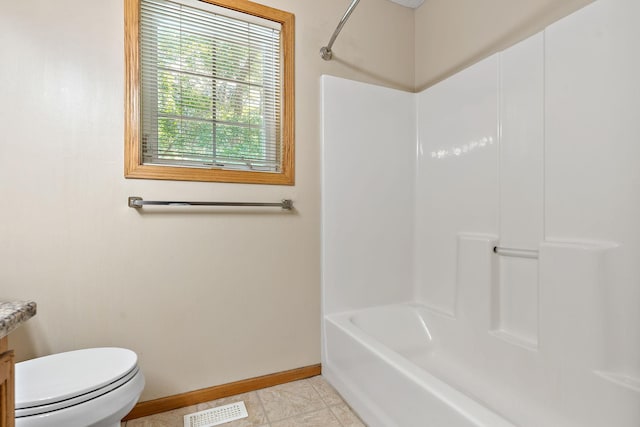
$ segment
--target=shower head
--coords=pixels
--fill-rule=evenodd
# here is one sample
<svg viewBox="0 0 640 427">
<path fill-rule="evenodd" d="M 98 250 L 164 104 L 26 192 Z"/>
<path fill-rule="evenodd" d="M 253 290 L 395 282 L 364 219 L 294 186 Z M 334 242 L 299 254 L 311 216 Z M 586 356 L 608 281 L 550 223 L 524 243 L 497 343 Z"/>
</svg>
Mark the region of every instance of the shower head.
<svg viewBox="0 0 640 427">
<path fill-rule="evenodd" d="M 416 8 L 422 5 L 424 1 L 425 0 L 389 0 L 391 1 L 406 7 L 412 8 Z"/>
</svg>

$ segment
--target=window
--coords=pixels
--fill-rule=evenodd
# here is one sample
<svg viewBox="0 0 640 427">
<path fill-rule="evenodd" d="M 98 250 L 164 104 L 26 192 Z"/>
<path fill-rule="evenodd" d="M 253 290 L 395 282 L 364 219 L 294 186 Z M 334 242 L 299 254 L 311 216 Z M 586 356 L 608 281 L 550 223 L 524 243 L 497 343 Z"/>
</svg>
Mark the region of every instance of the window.
<svg viewBox="0 0 640 427">
<path fill-rule="evenodd" d="M 245 0 L 125 0 L 125 53 L 126 75 L 125 130 L 125 178 L 138 178 L 293 185 L 294 180 L 294 128 L 293 59 L 294 15 Z"/>
</svg>

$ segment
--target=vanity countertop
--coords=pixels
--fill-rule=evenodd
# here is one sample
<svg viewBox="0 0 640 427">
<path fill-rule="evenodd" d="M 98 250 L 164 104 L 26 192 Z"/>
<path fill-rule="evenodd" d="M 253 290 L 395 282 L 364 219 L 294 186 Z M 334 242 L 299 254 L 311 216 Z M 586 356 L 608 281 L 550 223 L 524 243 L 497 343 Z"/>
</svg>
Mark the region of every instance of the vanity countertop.
<svg viewBox="0 0 640 427">
<path fill-rule="evenodd" d="M 10 333 L 16 328 L 36 314 L 36 303 L 32 301 L 27 302 L 23 301 L 10 301 L 0 300 L 0 338 L 2 338 Z"/>
</svg>

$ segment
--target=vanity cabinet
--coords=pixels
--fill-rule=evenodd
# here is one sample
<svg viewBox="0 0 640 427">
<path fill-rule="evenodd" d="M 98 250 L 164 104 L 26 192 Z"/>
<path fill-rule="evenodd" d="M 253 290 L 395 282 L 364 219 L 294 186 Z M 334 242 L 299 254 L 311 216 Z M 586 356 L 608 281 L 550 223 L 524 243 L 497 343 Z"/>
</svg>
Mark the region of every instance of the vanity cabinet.
<svg viewBox="0 0 640 427">
<path fill-rule="evenodd" d="M 36 314 L 36 303 L 32 301 L 12 301 L 0 300 L 0 427 L 14 427 L 15 423 L 15 365 L 14 352 L 8 348 L 8 335 L 14 330 Z"/>
<path fill-rule="evenodd" d="M 14 370 L 15 364 L 13 351 L 8 350 L 7 336 L 0 339 L 0 427 L 14 427 L 14 413 L 15 409 L 14 398 Z"/>
</svg>

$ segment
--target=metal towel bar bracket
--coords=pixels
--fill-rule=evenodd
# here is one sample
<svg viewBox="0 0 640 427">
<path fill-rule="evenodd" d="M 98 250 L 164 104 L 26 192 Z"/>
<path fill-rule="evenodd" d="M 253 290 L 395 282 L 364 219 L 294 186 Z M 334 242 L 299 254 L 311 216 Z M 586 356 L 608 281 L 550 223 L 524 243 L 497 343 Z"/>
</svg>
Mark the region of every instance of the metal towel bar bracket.
<svg viewBox="0 0 640 427">
<path fill-rule="evenodd" d="M 128 197 L 128 207 L 139 209 L 146 205 L 165 206 L 215 206 L 238 207 L 279 207 L 285 210 L 293 210 L 293 202 L 289 199 L 284 199 L 280 202 L 274 203 L 252 202 L 210 202 L 176 201 L 144 201 L 141 197 L 133 196 Z"/>
</svg>

